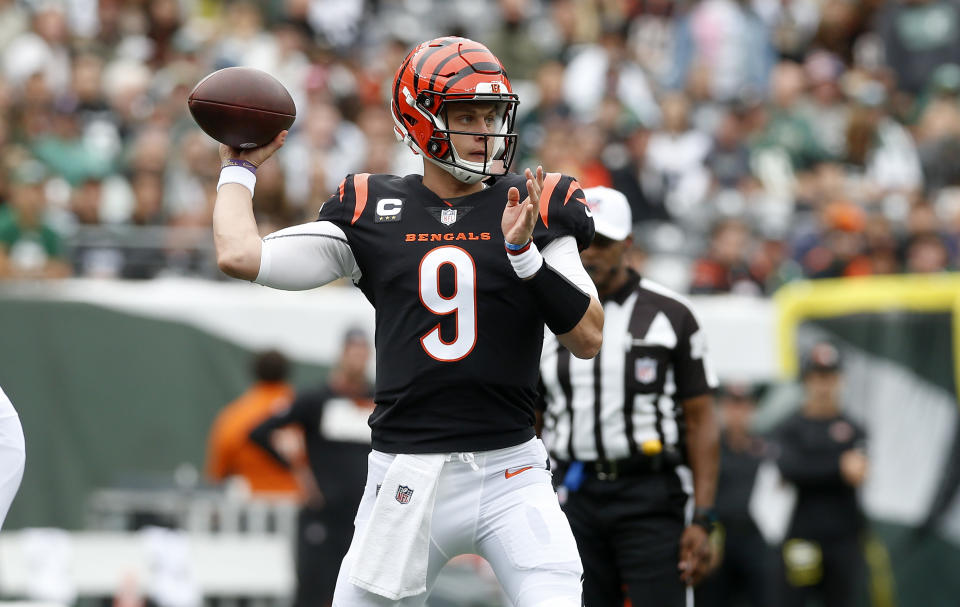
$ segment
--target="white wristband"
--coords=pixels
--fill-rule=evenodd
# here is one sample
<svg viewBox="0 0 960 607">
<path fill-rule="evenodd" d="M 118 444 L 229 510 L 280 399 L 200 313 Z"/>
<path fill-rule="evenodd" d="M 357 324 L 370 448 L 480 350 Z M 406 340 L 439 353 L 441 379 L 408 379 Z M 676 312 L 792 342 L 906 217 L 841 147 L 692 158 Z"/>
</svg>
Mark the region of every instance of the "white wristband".
<svg viewBox="0 0 960 607">
<path fill-rule="evenodd" d="M 221 169 L 219 180 L 217 187 L 217 192 L 224 184 L 233 183 L 241 185 L 245 187 L 250 191 L 251 197 L 254 195 L 254 189 L 256 181 L 256 177 L 254 173 L 245 168 L 237 166 L 226 166 Z"/>
<path fill-rule="evenodd" d="M 519 278 L 524 279 L 531 277 L 539 271 L 543 263 L 543 258 L 535 244 L 531 242 L 528 249 L 522 253 L 518 254 L 513 254 L 507 253 L 507 256 Z"/>
</svg>

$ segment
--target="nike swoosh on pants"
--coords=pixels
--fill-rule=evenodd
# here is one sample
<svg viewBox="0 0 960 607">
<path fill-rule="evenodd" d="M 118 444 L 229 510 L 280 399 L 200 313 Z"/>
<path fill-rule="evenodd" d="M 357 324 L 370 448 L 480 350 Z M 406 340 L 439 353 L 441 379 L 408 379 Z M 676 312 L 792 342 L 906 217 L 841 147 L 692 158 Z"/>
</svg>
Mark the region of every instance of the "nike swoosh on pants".
<svg viewBox="0 0 960 607">
<path fill-rule="evenodd" d="M 521 473 L 533 468 L 533 466 L 527 466 L 514 471 L 511 473 L 509 469 L 505 470 L 504 477 L 508 479 Z"/>
</svg>

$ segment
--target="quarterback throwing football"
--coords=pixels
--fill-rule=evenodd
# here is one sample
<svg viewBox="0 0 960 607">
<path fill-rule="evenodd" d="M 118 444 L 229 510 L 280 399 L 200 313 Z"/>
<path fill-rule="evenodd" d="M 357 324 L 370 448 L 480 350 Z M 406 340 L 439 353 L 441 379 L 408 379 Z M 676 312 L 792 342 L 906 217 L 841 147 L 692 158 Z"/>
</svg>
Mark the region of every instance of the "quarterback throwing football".
<svg viewBox="0 0 960 607">
<path fill-rule="evenodd" d="M 264 147 L 246 151 L 220 146 L 223 164 L 213 220 L 219 267 L 227 274 L 279 289 L 309 289 L 349 276 L 376 308 L 376 407 L 370 418 L 372 444 L 365 492 L 356 518 L 353 541 L 341 567 L 333 605 L 423 605 L 442 566 L 455 555 L 474 552 L 488 560 L 514 606 L 580 606 L 581 564 L 572 534 L 551 487 L 547 454 L 532 427 L 544 323 L 575 356 L 589 359 L 599 351 L 604 314 L 577 252 L 590 244 L 594 230 L 579 184 L 570 177 L 526 169 L 523 176 L 507 173 L 516 148 L 515 115 L 518 99 L 499 60 L 485 46 L 464 38 L 446 37 L 419 44 L 403 61 L 393 82 L 391 108 L 398 136 L 425 159 L 423 176 L 349 174 L 320 210 L 318 221 L 281 230 L 260 239 L 251 209 L 256 167 L 282 146 L 286 131 Z"/>
</svg>

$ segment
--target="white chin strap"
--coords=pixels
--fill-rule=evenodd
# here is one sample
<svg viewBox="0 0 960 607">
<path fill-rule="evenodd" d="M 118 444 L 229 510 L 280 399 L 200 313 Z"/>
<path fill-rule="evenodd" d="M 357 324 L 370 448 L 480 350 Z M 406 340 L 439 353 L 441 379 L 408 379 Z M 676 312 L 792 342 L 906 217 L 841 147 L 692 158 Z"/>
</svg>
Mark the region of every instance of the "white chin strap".
<svg viewBox="0 0 960 607">
<path fill-rule="evenodd" d="M 429 155 L 423 154 L 424 158 L 448 172 L 458 180 L 466 184 L 474 184 L 479 182 L 489 176 L 469 171 L 459 166 L 439 162 Z M 469 167 L 481 172 L 485 166 L 481 163 L 470 162 L 459 160 L 455 162 L 458 162 Z"/>
</svg>

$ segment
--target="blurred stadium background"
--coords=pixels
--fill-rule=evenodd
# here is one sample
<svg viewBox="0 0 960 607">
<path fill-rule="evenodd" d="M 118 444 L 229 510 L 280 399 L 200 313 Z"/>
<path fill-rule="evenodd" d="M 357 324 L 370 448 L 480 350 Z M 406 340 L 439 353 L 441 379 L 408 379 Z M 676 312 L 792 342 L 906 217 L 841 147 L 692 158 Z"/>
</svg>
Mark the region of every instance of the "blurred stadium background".
<svg viewBox="0 0 960 607">
<path fill-rule="evenodd" d="M 240 486 L 212 487 L 201 478 L 207 434 L 216 411 L 248 386 L 247 360 L 253 351 L 276 346 L 297 361 L 294 383 L 307 387 L 323 378 L 347 325 L 372 326 L 373 310 L 349 284 L 307 293 L 280 293 L 228 280 L 216 271 L 209 224 L 218 170 L 217 146 L 190 121 L 185 98 L 198 79 L 218 68 L 247 64 L 280 78 L 296 100 L 299 115 L 284 150 L 260 170 L 255 209 L 264 233 L 310 219 L 346 172 L 417 172 L 419 161 L 393 139 L 385 85 L 412 44 L 438 35 L 459 34 L 485 42 L 503 61 L 520 96 L 518 167 L 538 165 L 577 176 L 584 186 L 610 185 L 627 194 L 635 215 L 636 265 L 646 275 L 691 296 L 704 321 L 722 380 L 765 386 L 759 426 L 767 429 L 798 403 L 793 376 L 801 347 L 827 335 L 841 345 L 847 359 L 846 408 L 870 432 L 871 475 L 861 494 L 873 526 L 871 604 L 956 607 L 960 590 L 960 443 L 957 432 L 960 325 L 960 243 L 960 3 L 950 0 L 64 0 L 0 0 L 0 381 L 20 412 L 28 444 L 27 472 L 0 539 L 0 598 L 75 603 L 147 596 L 157 605 L 286 604 L 291 594 L 293 503 L 249 498 Z M 453 570 L 431 605 L 498 604 L 495 587 L 468 562 Z"/>
</svg>

